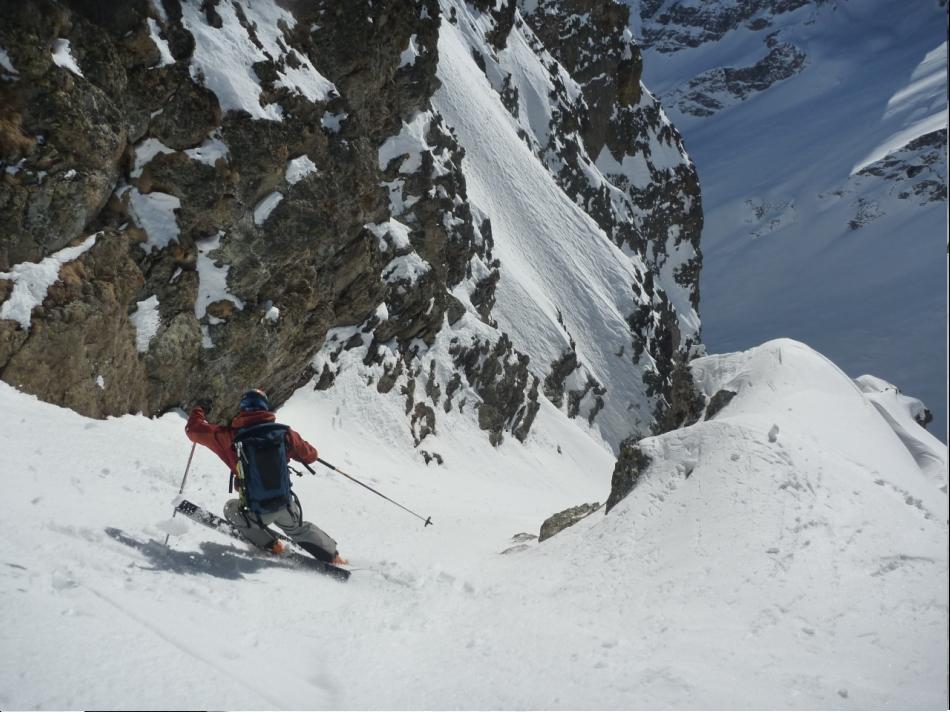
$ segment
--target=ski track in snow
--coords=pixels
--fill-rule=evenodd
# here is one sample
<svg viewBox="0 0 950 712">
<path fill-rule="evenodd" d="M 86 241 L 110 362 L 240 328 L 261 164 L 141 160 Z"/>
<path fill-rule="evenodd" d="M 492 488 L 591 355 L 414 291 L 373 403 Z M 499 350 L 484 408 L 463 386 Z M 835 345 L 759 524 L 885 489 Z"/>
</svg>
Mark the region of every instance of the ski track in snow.
<svg viewBox="0 0 950 712">
<path fill-rule="evenodd" d="M 212 660 L 207 656 L 202 654 L 191 644 L 170 635 L 154 624 L 146 617 L 137 614 L 91 586 L 86 585 L 85 588 L 98 598 L 161 640 L 169 644 L 198 663 L 208 667 L 225 676 L 231 676 L 232 672 L 226 667 Z M 234 676 L 237 684 L 243 687 L 268 704 L 273 709 L 278 709 L 281 705 L 281 701 L 267 693 L 258 686 L 249 684 L 248 680 L 255 679 L 251 676 Z M 266 682 L 271 685 L 272 680 Z"/>
<path fill-rule="evenodd" d="M 0 432 L 0 445 L 7 457 L 8 525 L 29 534 L 29 550 L 13 537 L 0 541 L 0 622 L 6 637 L 0 652 L 0 701 L 7 707 L 134 707 L 403 708 L 934 707 L 946 700 L 947 486 L 924 474 L 900 434 L 901 412 L 885 401 L 896 428 L 855 384 L 825 359 L 797 342 L 777 341 L 746 353 L 702 358 L 692 368 L 705 393 L 733 389 L 739 394 L 709 421 L 640 442 L 653 461 L 634 491 L 606 517 L 600 511 L 546 542 L 500 556 L 518 532 L 535 532 L 547 514 L 607 494 L 611 456 L 552 407 L 543 407 L 530 441 L 491 449 L 467 415 L 455 415 L 426 446 L 445 455 L 445 467 L 426 466 L 398 431 L 400 399 L 380 399 L 351 372 L 343 372 L 337 393 L 301 390 L 278 415 L 321 449 L 321 456 L 435 521 L 428 529 L 394 506 L 326 471 L 295 481 L 306 515 L 335 536 L 356 570 L 346 585 L 250 552 L 230 538 L 194 525 L 164 548 L 160 523 L 169 518 L 188 452 L 181 415 L 89 420 L 0 385 L 0 405 L 14 427 Z M 218 512 L 227 496 L 225 469 L 208 450 L 198 449 L 186 489 L 187 497 Z M 946 461 L 946 448 L 930 442 L 932 456 Z"/>
</svg>

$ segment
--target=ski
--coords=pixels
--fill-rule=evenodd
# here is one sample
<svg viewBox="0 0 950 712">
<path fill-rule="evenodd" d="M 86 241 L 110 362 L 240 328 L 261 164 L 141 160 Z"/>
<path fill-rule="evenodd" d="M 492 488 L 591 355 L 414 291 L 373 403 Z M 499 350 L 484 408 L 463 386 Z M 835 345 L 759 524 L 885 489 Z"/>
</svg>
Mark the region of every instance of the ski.
<svg viewBox="0 0 950 712">
<path fill-rule="evenodd" d="M 250 543 L 241 533 L 239 529 L 222 517 L 218 516 L 199 506 L 187 500 L 181 500 L 175 508 L 176 512 L 198 523 L 244 542 Z M 286 552 L 274 558 L 285 560 L 329 576 L 342 582 L 347 581 L 350 575 L 350 571 L 318 560 L 307 554 L 288 548 Z M 269 530 L 271 534 L 284 541 L 293 542 L 288 537 Z"/>
</svg>

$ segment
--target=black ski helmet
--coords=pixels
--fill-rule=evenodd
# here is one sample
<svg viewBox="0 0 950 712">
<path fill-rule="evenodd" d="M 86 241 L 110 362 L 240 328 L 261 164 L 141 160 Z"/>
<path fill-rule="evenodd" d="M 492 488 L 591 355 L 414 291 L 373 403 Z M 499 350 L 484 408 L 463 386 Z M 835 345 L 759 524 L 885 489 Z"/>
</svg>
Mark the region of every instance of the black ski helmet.
<svg viewBox="0 0 950 712">
<path fill-rule="evenodd" d="M 241 412 L 248 411 L 269 411 L 269 403 L 266 393 L 261 389 L 253 389 L 244 393 L 240 401 L 239 407 Z"/>
</svg>

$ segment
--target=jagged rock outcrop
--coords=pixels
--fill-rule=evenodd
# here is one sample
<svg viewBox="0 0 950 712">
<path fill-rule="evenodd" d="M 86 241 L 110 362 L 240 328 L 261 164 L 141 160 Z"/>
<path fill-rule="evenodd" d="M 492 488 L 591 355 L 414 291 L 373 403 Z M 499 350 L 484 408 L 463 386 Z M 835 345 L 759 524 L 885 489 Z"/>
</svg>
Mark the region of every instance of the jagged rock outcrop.
<svg viewBox="0 0 950 712">
<path fill-rule="evenodd" d="M 539 543 L 552 537 L 567 528 L 573 525 L 598 510 L 601 506 L 599 502 L 594 502 L 573 507 L 562 511 L 553 515 L 544 521 L 541 526 L 538 538 Z"/>
<path fill-rule="evenodd" d="M 789 42 L 779 43 L 766 40 L 769 49 L 763 57 L 748 67 L 723 67 L 710 70 L 690 79 L 687 83 L 664 97 L 665 102 L 675 106 L 684 114 L 705 117 L 744 100 L 751 95 L 765 90 L 778 82 L 789 78 L 802 71 L 806 62 L 806 54 Z"/>
<path fill-rule="evenodd" d="M 825 0 L 744 0 L 734 3 L 711 2 L 699 4 L 670 0 L 641 0 L 633 5 L 638 18 L 644 45 L 661 54 L 671 54 L 721 40 L 730 32 L 744 30 L 762 38 L 762 56 L 746 66 L 724 66 L 710 69 L 684 81 L 664 94 L 663 101 L 668 108 L 674 107 L 683 114 L 706 118 L 801 72 L 809 60 L 802 48 L 785 38 L 782 23 L 784 16 L 797 12 L 806 24 Z"/>
<path fill-rule="evenodd" d="M 41 6 L 28 3 L 4 2 L 0 7 L 4 19 L 0 34 L 0 42 L 12 59 L 16 73 L 0 79 L 0 146 L 4 171 L 0 204 L 0 271 L 22 262 L 35 262 L 73 242 L 103 209 L 121 172 L 120 161 L 128 143 L 130 131 L 134 130 L 113 98 L 124 94 L 128 83 L 126 72 L 119 62 L 116 48 L 95 24 L 57 4 Z M 81 43 L 96 63 L 88 63 L 85 78 L 55 64 L 54 45 L 63 51 L 62 38 L 70 38 L 74 46 Z"/>
<path fill-rule="evenodd" d="M 622 443 L 611 479 L 611 489 L 605 505 L 605 513 L 609 514 L 610 510 L 627 496 L 635 487 L 640 477 L 649 466 L 652 459 L 642 451 L 637 445 L 636 439 L 632 438 Z"/>
<path fill-rule="evenodd" d="M 920 206 L 933 202 L 947 201 L 948 197 L 946 171 L 947 129 L 924 134 L 858 171 L 849 181 L 844 190 L 832 191 L 831 195 L 840 197 L 863 192 L 877 183 L 885 183 L 887 187 L 885 194 L 904 201 L 910 201 Z M 854 201 L 854 218 L 848 222 L 850 230 L 857 230 L 885 214 L 877 201 L 860 195 Z"/>
<path fill-rule="evenodd" d="M 643 39 L 646 44 L 660 52 L 671 53 L 686 47 L 697 47 L 703 44 L 718 41 L 728 32 L 743 27 L 756 32 L 771 27 L 775 16 L 793 12 L 807 6 L 820 4 L 825 0 L 741 0 L 729 3 L 710 2 L 704 3 L 683 2 L 683 0 L 639 0 L 640 17 L 643 24 Z"/>
<path fill-rule="evenodd" d="M 481 400 L 478 406 L 478 421 L 481 428 L 489 432 L 492 444 L 500 444 L 503 431 L 508 430 L 519 440 L 524 441 L 539 408 L 538 397 L 539 379 L 528 371 L 528 356 L 514 352 L 511 342 L 504 335 L 493 345 L 483 342 L 474 341 L 470 345 L 456 342 L 450 349 L 456 364 Z"/>
<path fill-rule="evenodd" d="M 706 405 L 706 399 L 695 383 L 691 372 L 685 364 L 677 363 L 670 375 L 670 384 L 666 393 L 667 397 L 659 404 L 653 430 L 655 434 L 661 434 L 677 428 L 688 426 L 699 420 Z"/>
<path fill-rule="evenodd" d="M 736 391 L 725 389 L 721 389 L 710 398 L 705 410 L 704 420 L 709 420 L 713 418 L 728 405 L 729 402 L 737 395 Z"/>
<path fill-rule="evenodd" d="M 657 415 L 653 428 L 653 434 L 658 435 L 697 423 L 706 410 L 708 420 L 736 394 L 728 391 L 720 391 L 708 400 L 696 383 L 689 367 L 683 364 L 677 364 L 670 377 L 671 385 L 667 397 L 658 406 Z M 638 446 L 639 439 L 634 436 L 622 442 L 612 475 L 610 492 L 606 502 L 605 513 L 609 513 L 611 509 L 633 491 L 641 475 L 651 465 L 651 458 Z"/>
<path fill-rule="evenodd" d="M 94 229 L 108 228 L 122 239 L 136 274 L 97 275 L 112 284 L 117 305 L 92 304 L 92 311 L 123 310 L 134 318 L 140 305 L 155 297 L 159 324 L 135 370 L 139 384 L 116 402 L 52 398 L 93 416 L 133 409 L 153 413 L 203 394 L 227 398 L 251 382 L 265 386 L 278 403 L 309 377 L 309 363 L 331 325 L 365 320 L 386 293 L 379 239 L 363 226 L 384 221 L 389 213 L 377 163 L 377 145 L 398 128 L 403 115 L 424 106 L 435 85 L 433 51 L 411 66 L 400 67 L 400 57 L 412 35 L 416 48 L 434 44 L 439 14 L 435 3 L 387 3 L 368 10 L 365 24 L 333 4 L 295 4 L 293 14 L 271 3 L 151 3 L 143 1 L 106 7 L 79 3 L 4 3 L 0 43 L 11 59 L 17 75 L 2 83 L 4 123 L 19 140 L 3 142 L 1 271 L 21 262 L 34 262 Z M 19 346 L 17 359 L 0 361 L 3 376 L 28 391 L 49 395 L 45 381 L 51 362 L 63 354 Z M 84 327 L 77 322 L 72 342 L 89 344 L 71 355 L 79 362 L 114 361 L 117 355 L 97 339 L 126 338 L 123 354 L 136 340 L 127 328 L 78 338 Z M 239 64 L 219 75 L 204 38 L 217 33 L 245 49 L 249 80 L 242 79 Z M 45 313 L 35 313 L 33 330 L 16 338 L 27 343 L 44 330 Z M 76 69 L 57 62 L 57 47 Z M 3 335 L 18 330 L 9 322 L 0 322 Z M 87 382 L 92 383 L 98 371 L 88 364 Z"/>
<path fill-rule="evenodd" d="M 56 403 L 70 403 L 76 410 L 107 415 L 120 415 L 136 409 L 145 399 L 145 371 L 136 351 L 134 330 L 127 314 L 127 307 L 142 283 L 142 275 L 129 255 L 126 237 L 114 230 L 105 230 L 96 236 L 94 245 L 78 259 L 60 268 L 58 281 L 50 286 L 43 304 L 35 309 L 33 328 L 28 332 L 11 321 L 0 321 L 0 361 L 6 381 L 24 390 L 29 389 L 44 400 Z"/>
</svg>

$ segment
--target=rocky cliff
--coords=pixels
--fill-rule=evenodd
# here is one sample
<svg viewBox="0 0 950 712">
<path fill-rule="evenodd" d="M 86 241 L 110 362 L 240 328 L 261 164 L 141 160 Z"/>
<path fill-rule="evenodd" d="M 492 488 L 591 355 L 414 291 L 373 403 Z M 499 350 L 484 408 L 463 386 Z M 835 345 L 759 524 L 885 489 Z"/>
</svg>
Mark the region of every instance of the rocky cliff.
<svg viewBox="0 0 950 712">
<path fill-rule="evenodd" d="M 331 390 L 342 369 L 353 369 L 383 397 L 404 399 L 407 422 L 416 445 L 437 428 L 439 411 L 468 408 L 494 444 L 509 434 L 524 440 L 543 399 L 601 429 L 610 442 L 648 431 L 670 410 L 675 368 L 699 351 L 698 241 L 702 220 L 696 175 L 677 133 L 640 81 L 641 56 L 626 27 L 627 9 L 611 0 L 577 0 L 536 3 L 385 0 L 358 7 L 334 2 L 243 0 L 94 2 L 0 1 L 0 377 L 17 388 L 96 417 L 137 411 L 157 413 L 207 395 L 230 403 L 247 386 L 265 387 L 277 405 L 304 384 Z M 568 238 L 583 241 L 620 280 L 599 276 L 613 291 L 599 311 L 572 315 L 568 302 L 548 306 L 543 348 L 514 326 L 523 303 L 502 302 L 523 279 L 508 255 L 510 213 L 541 209 L 532 224 L 552 252 L 578 258 Z M 525 194 L 510 212 L 469 193 L 479 155 L 453 92 L 470 93 L 468 61 L 505 115 L 489 142 L 513 135 L 557 192 L 552 199 L 577 225 L 550 222 L 551 211 Z M 568 269 L 554 278 L 578 294 L 602 296 L 585 275 Z M 520 187 L 499 174 L 493 191 L 506 196 Z"/>
</svg>

